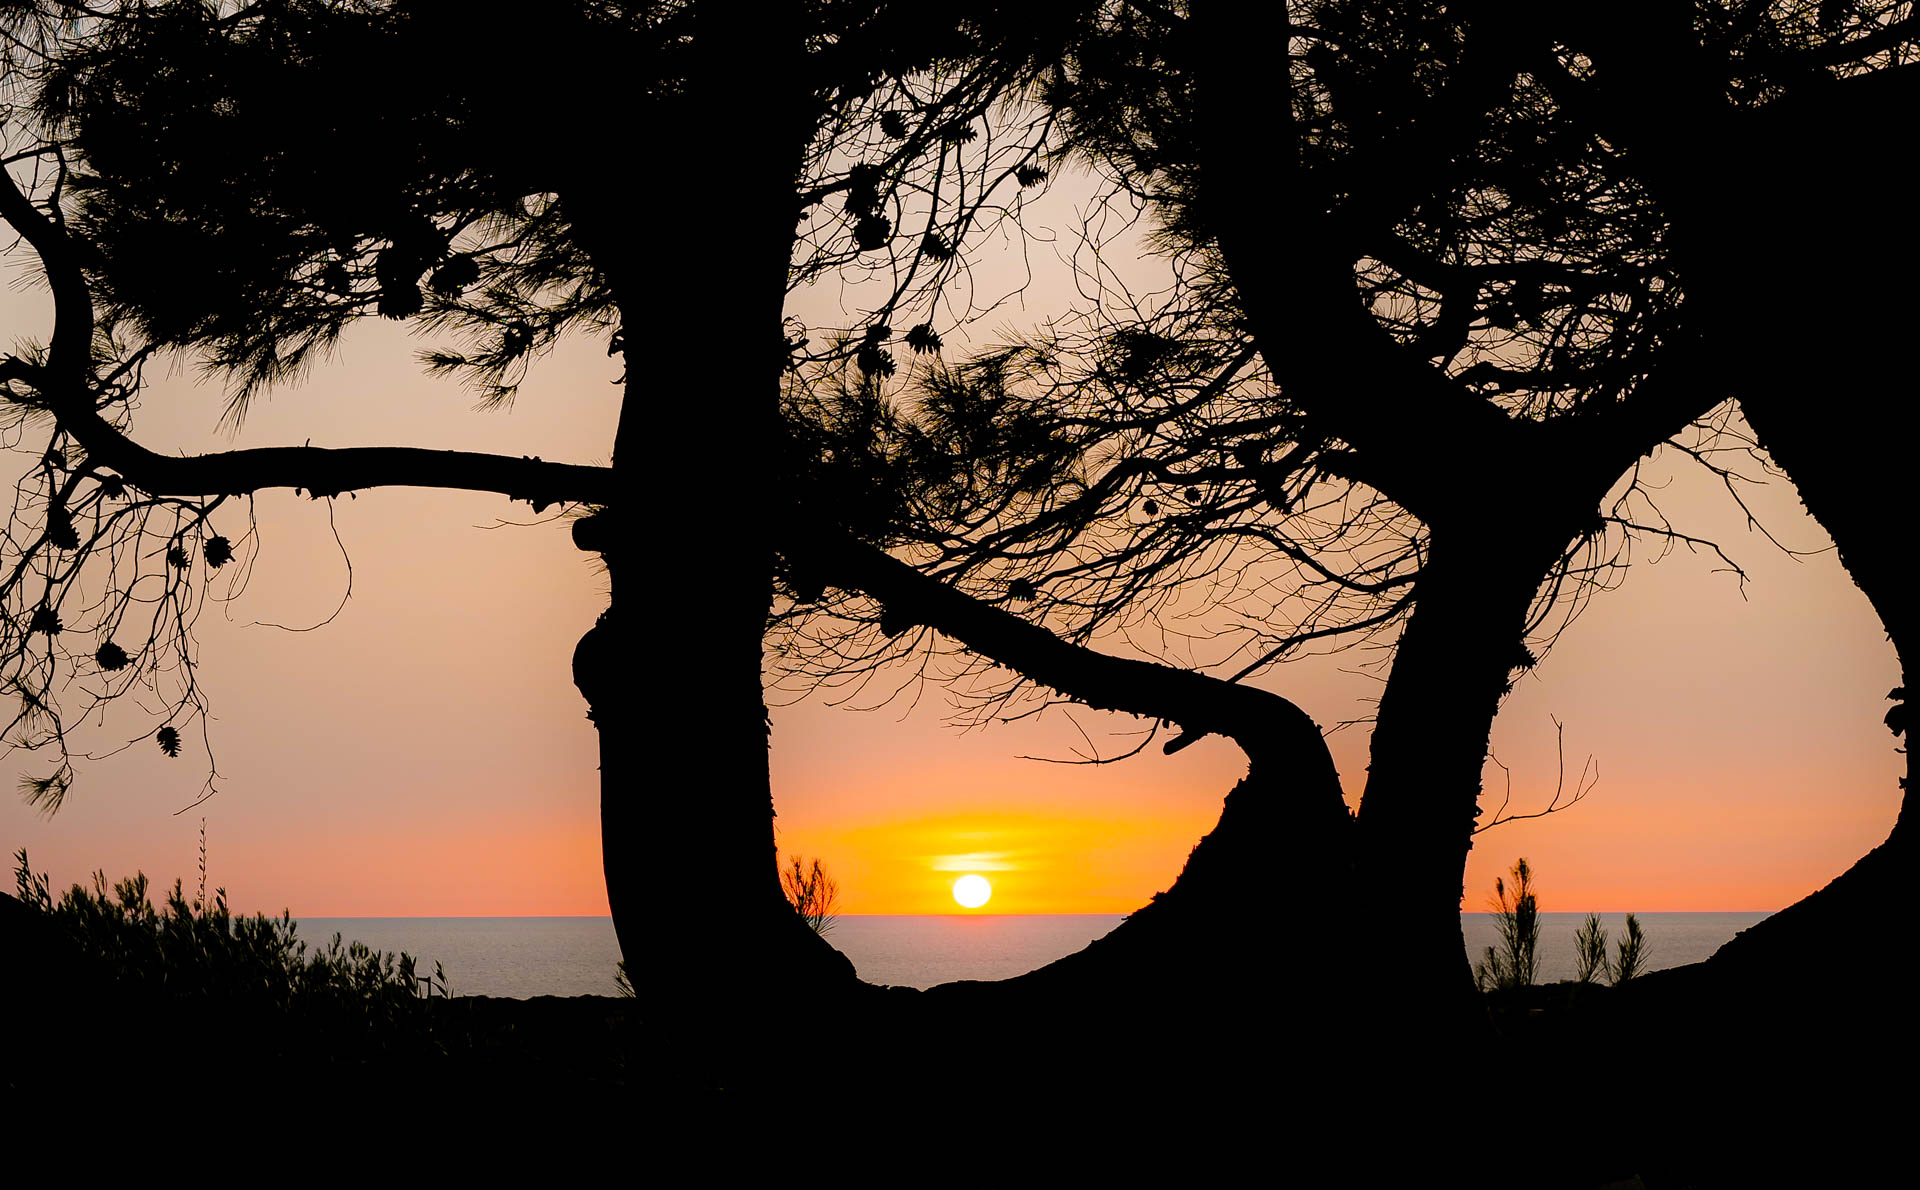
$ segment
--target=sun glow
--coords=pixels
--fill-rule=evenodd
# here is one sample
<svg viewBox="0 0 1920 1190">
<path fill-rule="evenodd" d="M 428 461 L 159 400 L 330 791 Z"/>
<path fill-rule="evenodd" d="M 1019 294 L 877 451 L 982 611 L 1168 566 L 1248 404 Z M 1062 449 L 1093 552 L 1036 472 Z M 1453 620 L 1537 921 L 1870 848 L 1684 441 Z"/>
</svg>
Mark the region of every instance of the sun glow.
<svg viewBox="0 0 1920 1190">
<path fill-rule="evenodd" d="M 976 874 L 967 874 L 954 881 L 952 892 L 954 900 L 963 907 L 971 909 L 978 908 L 986 904 L 992 895 L 991 884 L 983 877 Z"/>
</svg>

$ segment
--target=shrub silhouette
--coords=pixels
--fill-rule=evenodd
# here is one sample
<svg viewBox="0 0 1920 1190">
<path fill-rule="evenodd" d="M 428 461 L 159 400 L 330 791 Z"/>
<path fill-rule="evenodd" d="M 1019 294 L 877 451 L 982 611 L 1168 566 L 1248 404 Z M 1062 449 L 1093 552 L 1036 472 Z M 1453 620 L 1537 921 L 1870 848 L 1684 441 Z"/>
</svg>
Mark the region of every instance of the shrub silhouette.
<svg viewBox="0 0 1920 1190">
<path fill-rule="evenodd" d="M 94 873 L 92 889 L 76 884 L 56 900 L 47 874 L 33 875 L 25 848 L 15 853 L 18 898 L 30 910 L 46 916 L 75 955 L 77 976 L 145 1006 L 179 1016 L 218 1018 L 235 1055 L 255 1061 L 291 1054 L 356 1061 L 376 1052 L 431 1050 L 431 1021 L 419 984 L 426 983 L 428 994 L 447 995 L 444 975 L 437 963 L 432 977 L 418 977 L 412 956 L 385 954 L 335 934 L 327 945 L 309 949 L 287 911 L 278 918 L 235 916 L 229 909 L 224 888 L 188 903 L 179 880 L 156 908 L 144 872 L 109 886 L 103 872 Z"/>
</svg>

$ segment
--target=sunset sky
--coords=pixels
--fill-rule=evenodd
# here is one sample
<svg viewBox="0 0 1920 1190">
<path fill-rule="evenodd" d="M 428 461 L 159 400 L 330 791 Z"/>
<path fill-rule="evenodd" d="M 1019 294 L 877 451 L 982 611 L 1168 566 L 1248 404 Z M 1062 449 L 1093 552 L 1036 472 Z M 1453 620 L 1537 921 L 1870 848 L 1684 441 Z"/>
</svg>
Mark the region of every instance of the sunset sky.
<svg viewBox="0 0 1920 1190">
<path fill-rule="evenodd" d="M 147 742 L 110 760 L 84 764 L 64 810 L 44 819 L 14 796 L 0 797 L 0 840 L 64 886 L 94 870 L 193 881 L 201 816 L 206 818 L 211 883 L 226 886 L 235 908 L 313 916 L 600 914 L 607 910 L 600 868 L 595 737 L 568 671 L 573 645 L 605 603 L 604 579 L 570 543 L 565 522 L 487 527 L 537 518 L 497 497 L 406 489 L 368 492 L 336 502 L 337 527 L 353 561 L 353 595 L 334 624 L 305 634 L 271 628 L 323 620 L 340 600 L 347 574 L 321 504 L 273 491 L 257 501 L 263 548 L 248 591 L 201 619 L 201 679 L 211 696 L 219 795 L 186 814 L 206 775 L 195 732 L 176 761 Z M 1885 837 L 1897 813 L 1900 758 L 1880 721 L 1899 671 L 1881 627 L 1830 551 L 1795 560 L 1769 546 L 1701 473 L 1675 465 L 1661 506 L 1676 524 L 1723 541 L 1753 576 L 1744 593 L 1713 557 L 1676 552 L 1656 565 L 1636 564 L 1622 589 L 1600 596 L 1506 704 L 1495 729 L 1494 752 L 1513 771 L 1513 811 L 1539 809 L 1555 783 L 1554 717 L 1563 722 L 1570 781 L 1591 754 L 1600 782 L 1578 807 L 1481 835 L 1467 873 L 1466 909 L 1481 909 L 1495 875 L 1525 854 L 1547 911 L 1774 910 L 1815 889 Z M 1245 765 L 1237 748 L 1213 737 L 1169 759 L 1157 752 L 1104 768 L 1037 763 L 1021 754 L 1070 757 L 1081 735 L 1064 716 L 963 734 L 947 726 L 938 690 L 917 706 L 853 711 L 810 700 L 775 709 L 772 758 L 780 847 L 826 861 L 849 913 L 955 913 L 951 881 L 974 870 L 995 884 L 986 913 L 1126 913 L 1171 883 Z M 204 450 L 237 444 L 420 445 L 605 463 L 620 394 L 602 344 L 579 341 L 537 369 L 511 413 L 478 413 L 461 387 L 420 376 L 404 330 L 382 322 L 350 335 L 340 362 L 256 405 L 238 440 L 215 433 L 222 393 L 185 372 L 158 379 L 135 419 L 137 437 L 155 449 Z M 1328 726 L 1366 714 L 1381 654 L 1347 654 L 1282 669 L 1263 680 Z M 1827 544 L 1783 481 L 1753 498 L 1774 534 L 1800 550 Z M 8 343 L 45 334 L 43 299 L 14 260 L 0 311 Z M 635 676 L 659 697 L 658 737 L 635 742 L 684 765 L 671 672 Z M 1274 907 L 1311 908 L 1338 892 L 1293 884 L 1288 840 L 1272 840 Z M 1365 726 L 1330 738 L 1350 798 L 1365 783 Z M 126 706 L 89 737 L 101 749 L 152 729 L 152 721 Z M 687 576 L 685 616 L 661 632 L 700 632 L 698 575 Z M 1138 729 L 1135 722 L 1081 712 L 1080 727 L 1095 737 Z M 1043 284 L 998 324 L 1037 317 L 1053 294 Z M 243 516 L 228 512 L 215 526 L 237 541 Z M 13 466 L 22 472 L 42 449 L 29 438 Z M 1500 802 L 1501 773 L 1490 765 L 1488 810 Z"/>
</svg>

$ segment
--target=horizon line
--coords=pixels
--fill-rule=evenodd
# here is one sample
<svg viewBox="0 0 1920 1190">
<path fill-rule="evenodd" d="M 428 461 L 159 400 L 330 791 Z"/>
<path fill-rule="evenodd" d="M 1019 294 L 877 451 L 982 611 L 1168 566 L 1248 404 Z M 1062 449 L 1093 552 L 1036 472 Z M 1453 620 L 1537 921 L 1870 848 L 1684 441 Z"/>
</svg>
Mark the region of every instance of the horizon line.
<svg viewBox="0 0 1920 1190">
<path fill-rule="evenodd" d="M 328 914 L 292 914 L 294 920 L 414 920 L 437 919 L 462 920 L 512 919 L 611 920 L 611 914 L 456 913 L 390 913 Z M 849 912 L 829 914 L 835 918 L 862 917 L 1015 917 L 1038 916 L 1127 917 L 1140 910 L 1121 911 L 1031 912 Z M 1573 915 L 1589 913 L 1618 915 L 1668 913 L 1751 913 L 1772 914 L 1780 912 L 1780 908 L 1719 908 L 1715 909 L 1608 909 L 1538 910 L 1541 915 Z M 1493 911 L 1461 909 L 1461 915 L 1498 916 Z"/>
</svg>

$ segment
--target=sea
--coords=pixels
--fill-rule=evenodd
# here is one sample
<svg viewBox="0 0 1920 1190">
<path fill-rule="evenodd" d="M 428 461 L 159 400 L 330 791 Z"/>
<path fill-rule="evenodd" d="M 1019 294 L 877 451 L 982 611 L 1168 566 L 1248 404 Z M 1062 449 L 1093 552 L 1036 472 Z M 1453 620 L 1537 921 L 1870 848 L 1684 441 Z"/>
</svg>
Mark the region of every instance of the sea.
<svg viewBox="0 0 1920 1190">
<path fill-rule="evenodd" d="M 377 950 L 412 954 L 423 974 L 439 963 L 451 994 L 518 998 L 616 994 L 615 971 L 620 954 L 610 917 L 419 917 L 411 918 L 303 918 L 298 922 L 298 937 L 323 946 L 337 931 L 347 942 L 360 941 Z M 994 980 L 1013 977 L 1079 950 L 1120 923 L 1119 915 L 844 915 L 835 920 L 826 938 L 852 960 L 860 976 L 870 982 L 923 988 L 961 979 Z M 1649 945 L 1649 970 L 1702 961 L 1737 933 L 1767 917 L 1763 912 L 1637 914 Z M 1542 913 L 1539 949 L 1540 983 L 1572 978 L 1575 972 L 1574 937 L 1584 913 Z M 1468 956 L 1479 956 L 1498 939 L 1492 914 L 1462 914 Z M 1624 914 L 1600 914 L 1612 939 L 1624 934 Z"/>
</svg>

